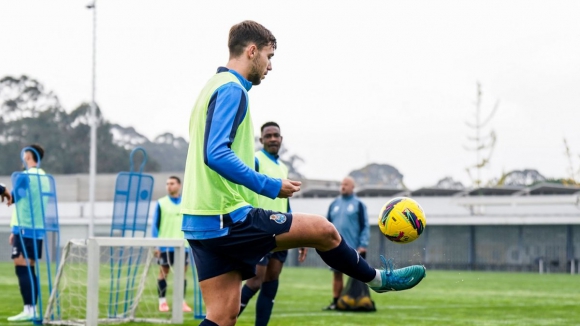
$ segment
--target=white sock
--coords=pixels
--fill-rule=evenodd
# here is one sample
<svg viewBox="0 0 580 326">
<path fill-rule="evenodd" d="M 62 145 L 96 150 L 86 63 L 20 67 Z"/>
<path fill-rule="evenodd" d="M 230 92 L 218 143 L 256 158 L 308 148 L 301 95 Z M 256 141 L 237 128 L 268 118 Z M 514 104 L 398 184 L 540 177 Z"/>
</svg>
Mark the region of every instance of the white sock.
<svg viewBox="0 0 580 326">
<path fill-rule="evenodd" d="M 166 299 L 164 296 L 163 298 L 159 298 L 159 304 L 161 304 L 166 303 Z"/>
<path fill-rule="evenodd" d="M 34 313 L 34 307 L 31 305 L 25 305 L 24 308 L 24 312 L 28 314 L 33 315 Z"/>
<path fill-rule="evenodd" d="M 382 279 L 380 271 L 375 269 L 376 273 L 375 278 L 366 284 L 371 287 L 378 287 L 382 286 Z"/>
</svg>

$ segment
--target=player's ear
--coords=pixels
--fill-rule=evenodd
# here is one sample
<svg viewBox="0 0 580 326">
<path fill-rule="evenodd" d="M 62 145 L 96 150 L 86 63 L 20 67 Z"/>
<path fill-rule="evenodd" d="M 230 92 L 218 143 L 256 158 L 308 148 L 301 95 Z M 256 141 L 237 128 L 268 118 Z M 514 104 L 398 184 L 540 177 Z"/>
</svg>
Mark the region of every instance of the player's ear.
<svg viewBox="0 0 580 326">
<path fill-rule="evenodd" d="M 261 144 L 263 144 L 263 140 L 261 136 L 259 139 L 259 140 Z"/>
<path fill-rule="evenodd" d="M 253 43 L 252 43 L 248 45 L 246 49 L 246 52 L 249 59 L 254 59 L 254 57 L 259 53 L 257 53 L 258 51 L 257 46 Z"/>
</svg>

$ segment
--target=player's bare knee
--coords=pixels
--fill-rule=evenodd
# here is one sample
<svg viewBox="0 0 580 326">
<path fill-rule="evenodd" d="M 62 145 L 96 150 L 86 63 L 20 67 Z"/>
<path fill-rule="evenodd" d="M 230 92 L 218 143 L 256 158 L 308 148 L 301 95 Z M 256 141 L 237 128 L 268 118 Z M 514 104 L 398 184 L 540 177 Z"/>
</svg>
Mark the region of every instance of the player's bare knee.
<svg viewBox="0 0 580 326">
<path fill-rule="evenodd" d="M 281 270 L 276 270 L 274 271 L 269 271 L 266 275 L 264 281 L 265 282 L 269 282 L 278 280 L 281 273 Z"/>
<path fill-rule="evenodd" d="M 325 243 L 325 244 L 330 245 L 331 249 L 339 245 L 341 240 L 341 236 L 340 235 L 333 224 L 327 221 L 326 222 L 322 224 L 319 230 L 322 239 L 324 239 Z"/>
<path fill-rule="evenodd" d="M 13 259 L 15 267 L 16 266 L 27 266 L 27 263 L 25 258 L 22 255 Z M 29 264 L 30 266 L 34 266 L 35 262 L 34 260 L 30 260 Z"/>
<path fill-rule="evenodd" d="M 254 277 L 254 278 L 249 279 L 246 281 L 246 285 L 251 289 L 255 291 L 256 291 L 260 288 L 262 283 L 262 279 L 258 277 Z"/>
</svg>

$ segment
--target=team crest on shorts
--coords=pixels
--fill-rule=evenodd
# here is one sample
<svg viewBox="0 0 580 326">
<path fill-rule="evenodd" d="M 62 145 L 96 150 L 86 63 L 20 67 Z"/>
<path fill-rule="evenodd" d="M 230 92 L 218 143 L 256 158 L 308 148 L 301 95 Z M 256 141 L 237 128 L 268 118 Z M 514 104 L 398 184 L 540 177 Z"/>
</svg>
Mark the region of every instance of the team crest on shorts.
<svg viewBox="0 0 580 326">
<path fill-rule="evenodd" d="M 281 224 L 285 223 L 287 219 L 286 215 L 279 213 L 275 214 L 272 214 L 269 218 L 279 224 Z"/>
</svg>

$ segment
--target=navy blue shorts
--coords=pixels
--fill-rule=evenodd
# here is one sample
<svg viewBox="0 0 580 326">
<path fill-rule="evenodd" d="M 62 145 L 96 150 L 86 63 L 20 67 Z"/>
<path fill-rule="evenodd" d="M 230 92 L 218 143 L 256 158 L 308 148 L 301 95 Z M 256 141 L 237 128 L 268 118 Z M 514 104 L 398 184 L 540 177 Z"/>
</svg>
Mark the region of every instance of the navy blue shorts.
<svg viewBox="0 0 580 326">
<path fill-rule="evenodd" d="M 172 251 L 161 251 L 159 255 L 158 260 L 158 264 L 162 266 L 173 266 L 174 262 L 174 252 Z M 184 259 L 185 266 L 187 266 L 189 261 L 189 254 L 187 251 L 185 254 L 185 261 Z"/>
<path fill-rule="evenodd" d="M 230 226 L 229 234 L 223 237 L 201 240 L 188 240 L 193 253 L 199 281 L 221 275 L 234 270 L 240 271 L 243 280 L 255 277 L 255 268 L 258 262 L 267 254 L 276 248 L 275 236 L 289 231 L 292 223 L 292 214 L 275 212 L 258 208 L 253 208 L 242 222 L 238 222 Z"/>
<path fill-rule="evenodd" d="M 35 260 L 34 239 L 32 238 L 23 237 L 19 234 L 14 234 L 12 246 L 12 251 L 11 258 L 14 259 L 20 257 L 22 254 L 22 257 L 28 257 L 28 259 Z M 43 239 L 36 239 L 36 248 L 38 257 L 36 258 L 40 259 L 42 258 L 43 246 Z"/>
<path fill-rule="evenodd" d="M 286 260 L 288 255 L 288 250 L 285 250 L 281 251 L 271 252 L 267 254 L 259 261 L 257 265 L 263 266 L 267 266 L 270 260 L 271 259 L 275 259 L 281 261 L 279 262 L 285 263 Z"/>
</svg>

